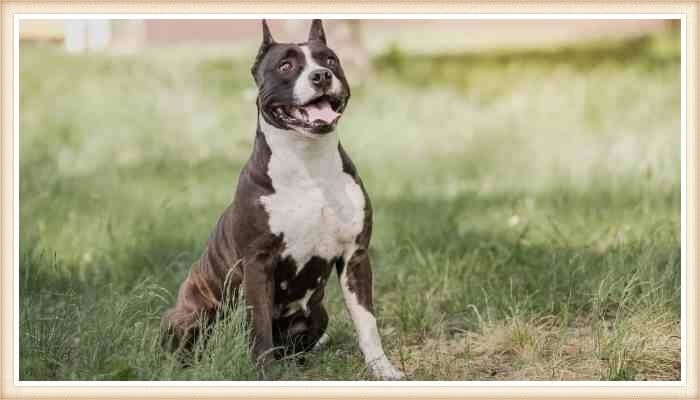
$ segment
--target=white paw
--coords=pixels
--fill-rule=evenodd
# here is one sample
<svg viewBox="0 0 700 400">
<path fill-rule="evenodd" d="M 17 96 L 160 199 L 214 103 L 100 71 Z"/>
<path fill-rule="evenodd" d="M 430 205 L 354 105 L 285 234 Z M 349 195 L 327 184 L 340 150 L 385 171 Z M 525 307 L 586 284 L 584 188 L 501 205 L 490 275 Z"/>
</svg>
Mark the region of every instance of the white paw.
<svg viewBox="0 0 700 400">
<path fill-rule="evenodd" d="M 370 370 L 375 377 L 379 379 L 386 380 L 400 380 L 405 378 L 405 374 L 395 368 L 391 363 L 385 356 L 374 361 L 369 363 Z"/>
<path fill-rule="evenodd" d="M 324 349 L 327 345 L 330 340 L 330 338 L 328 334 L 324 333 L 321 337 L 313 347 L 311 351 L 314 352 L 320 351 Z"/>
</svg>

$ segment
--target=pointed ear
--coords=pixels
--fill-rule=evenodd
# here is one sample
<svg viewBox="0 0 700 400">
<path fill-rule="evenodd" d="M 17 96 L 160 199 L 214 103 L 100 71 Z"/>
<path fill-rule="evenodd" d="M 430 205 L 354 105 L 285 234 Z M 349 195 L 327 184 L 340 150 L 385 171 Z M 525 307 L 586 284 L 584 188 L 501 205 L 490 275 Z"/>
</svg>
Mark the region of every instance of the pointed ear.
<svg viewBox="0 0 700 400">
<path fill-rule="evenodd" d="M 261 47 L 266 47 L 270 45 L 275 43 L 275 41 L 271 34 L 269 28 L 265 19 L 263 19 L 262 22 L 262 35 L 263 33 Z"/>
<path fill-rule="evenodd" d="M 325 46 L 326 42 L 326 38 L 321 19 L 314 19 L 311 25 L 309 34 L 308 41 L 321 41 Z"/>
<path fill-rule="evenodd" d="M 266 20 L 262 19 L 262 42 L 259 49 L 258 53 L 253 64 L 251 68 L 251 73 L 255 80 L 256 84 L 259 84 L 258 80 L 257 71 L 260 64 L 269 47 L 275 43 L 274 39 L 271 34 L 268 26 Z"/>
</svg>

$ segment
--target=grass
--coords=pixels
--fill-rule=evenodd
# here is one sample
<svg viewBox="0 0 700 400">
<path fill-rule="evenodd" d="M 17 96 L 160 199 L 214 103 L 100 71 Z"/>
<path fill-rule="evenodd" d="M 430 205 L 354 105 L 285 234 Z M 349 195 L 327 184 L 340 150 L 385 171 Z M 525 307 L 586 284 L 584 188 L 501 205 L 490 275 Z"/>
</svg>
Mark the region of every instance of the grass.
<svg viewBox="0 0 700 400">
<path fill-rule="evenodd" d="M 356 162 L 376 209 L 372 248 L 378 321 L 388 355 L 415 380 L 678 380 L 680 376 L 680 38 L 676 30 L 629 40 L 606 41 L 557 49 L 422 56 L 392 48 L 377 57 L 365 85 L 357 87 L 340 127 L 343 143 Z M 247 352 L 247 329 L 239 310 L 221 316 L 210 341 L 198 347 L 198 361 L 184 370 L 158 347 L 158 322 L 192 263 L 197 258 L 218 215 L 230 201 L 238 172 L 248 155 L 255 125 L 254 89 L 248 72 L 250 59 L 193 49 L 156 49 L 140 55 L 66 54 L 51 46 L 22 43 L 20 57 L 20 380 L 249 380 L 258 378 Z M 309 355 L 304 364 L 295 359 L 277 361 L 265 379 L 300 380 L 370 380 L 338 290 L 332 281 L 327 290 L 331 342 L 326 350 Z"/>
</svg>

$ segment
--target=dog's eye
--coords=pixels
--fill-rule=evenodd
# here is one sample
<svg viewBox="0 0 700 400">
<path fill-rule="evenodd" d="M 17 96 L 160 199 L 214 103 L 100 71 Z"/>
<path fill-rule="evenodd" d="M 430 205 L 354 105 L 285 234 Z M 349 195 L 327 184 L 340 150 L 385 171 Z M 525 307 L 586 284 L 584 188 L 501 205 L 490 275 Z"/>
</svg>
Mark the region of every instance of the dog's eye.
<svg viewBox="0 0 700 400">
<path fill-rule="evenodd" d="M 279 71 L 285 73 L 291 71 L 292 67 L 293 67 L 291 63 L 289 62 L 284 62 L 278 66 Z"/>
<path fill-rule="evenodd" d="M 337 61 L 336 60 L 334 57 L 328 57 L 326 61 L 326 64 L 331 67 L 335 66 Z"/>
</svg>

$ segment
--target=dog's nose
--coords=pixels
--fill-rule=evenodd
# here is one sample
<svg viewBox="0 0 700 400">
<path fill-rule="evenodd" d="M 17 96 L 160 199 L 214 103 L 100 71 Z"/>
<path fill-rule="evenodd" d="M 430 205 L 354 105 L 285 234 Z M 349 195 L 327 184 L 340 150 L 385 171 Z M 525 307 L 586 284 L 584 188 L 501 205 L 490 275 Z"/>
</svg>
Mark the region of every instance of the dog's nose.
<svg viewBox="0 0 700 400">
<path fill-rule="evenodd" d="M 322 89 L 326 89 L 331 85 L 332 81 L 332 73 L 327 69 L 318 69 L 311 72 L 309 76 L 310 80 L 315 87 Z"/>
</svg>

